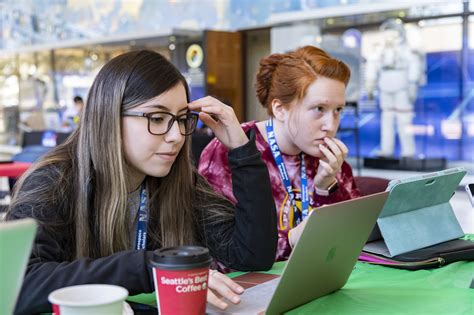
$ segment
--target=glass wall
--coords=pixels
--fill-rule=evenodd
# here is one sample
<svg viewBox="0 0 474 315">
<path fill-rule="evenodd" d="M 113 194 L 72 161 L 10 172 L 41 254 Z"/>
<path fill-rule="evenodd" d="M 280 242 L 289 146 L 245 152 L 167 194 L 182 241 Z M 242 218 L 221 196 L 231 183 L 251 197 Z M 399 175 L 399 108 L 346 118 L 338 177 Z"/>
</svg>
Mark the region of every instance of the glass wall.
<svg viewBox="0 0 474 315">
<path fill-rule="evenodd" d="M 43 130 L 51 130 L 65 132 L 71 131 L 71 124 L 65 122 L 64 112 L 74 109 L 74 97 L 79 96 L 86 100 L 88 91 L 97 73 L 106 62 L 117 55 L 134 49 L 147 48 L 158 51 L 170 59 L 170 51 L 168 47 L 158 46 L 151 39 L 148 45 L 137 46 L 135 42 L 117 43 L 113 45 L 98 45 L 83 47 L 48 50 L 42 50 L 35 52 L 13 53 L 5 53 L 0 55 L 0 144 L 20 144 L 20 137 L 21 131 Z"/>
<path fill-rule="evenodd" d="M 409 131 L 415 136 L 416 157 L 445 157 L 451 160 L 459 160 L 467 158 L 473 147 L 463 145 L 463 137 L 466 141 L 469 136 L 466 132 L 462 133 L 465 115 L 461 115 L 461 103 L 466 102 L 461 94 L 463 85 L 467 84 L 465 75 L 469 71 L 463 71 L 460 61 L 462 49 L 462 19 L 459 17 L 423 20 L 416 23 L 407 23 L 405 27 L 409 47 L 422 58 L 422 71 L 417 83 L 416 99 L 412 102 L 415 115 Z M 367 98 L 367 91 L 363 91 L 360 102 L 360 135 L 363 140 L 361 151 L 363 156 L 376 156 L 380 143 L 381 116 L 380 105 L 381 97 L 380 92 L 373 101 Z M 378 29 L 362 32 L 362 57 L 368 61 L 383 41 L 383 33 Z M 400 144 L 397 140 L 395 156 L 400 156 Z"/>
<path fill-rule="evenodd" d="M 412 12 L 406 11 L 403 16 L 407 47 L 421 58 L 422 74 L 417 80 L 416 97 L 413 102 L 414 117 L 407 131 L 415 136 L 416 158 L 446 158 L 452 161 L 463 161 L 474 162 L 474 92 L 473 88 L 474 62 L 474 19 L 467 10 L 464 15 L 469 19 L 463 19 L 461 2 L 448 7 L 426 9 Z M 380 30 L 383 20 L 377 23 L 354 25 L 350 28 L 341 27 L 335 31 L 323 30 L 323 42 L 330 35 L 338 37 L 342 40 L 345 32 L 349 29 L 360 31 L 361 40 L 360 47 L 362 58 L 362 85 L 360 86 L 359 113 L 358 123 L 360 135 L 360 156 L 373 157 L 381 152 L 381 128 L 384 128 L 381 117 L 381 96 L 380 89 L 376 89 L 374 98 L 370 98 L 367 79 L 369 61 L 384 42 L 386 35 Z M 349 146 L 353 157 L 357 151 L 354 135 L 350 133 L 343 133 L 344 140 Z M 343 119 L 342 126 L 352 126 L 355 119 L 350 110 Z M 401 157 L 400 142 L 396 139 L 394 157 Z"/>
<path fill-rule="evenodd" d="M 249 1 L 245 0 L 165 1 L 138 0 L 134 1 L 34 1 L 28 0 L 12 1 L 0 1 L 0 22 L 3 27 L 0 36 L 0 101 L 0 132 L 15 134 L 18 123 L 28 120 L 28 116 L 40 111 L 50 113 L 45 127 L 59 126 L 62 111 L 71 106 L 73 97 L 77 95 L 85 97 L 95 75 L 102 65 L 116 54 L 136 48 L 149 48 L 157 50 L 170 57 L 182 50 L 175 36 L 162 36 L 161 40 L 154 44 L 142 34 L 156 33 L 175 27 L 201 30 L 209 27 L 227 30 L 250 28 L 269 30 L 268 23 L 288 25 L 304 20 L 317 26 L 318 33 L 314 34 L 313 42 L 351 65 L 353 76 L 349 87 L 351 101 L 358 102 L 358 113 L 348 110 L 341 124 L 352 128 L 356 122 L 360 135 L 360 150 L 357 150 L 354 134 L 348 131 L 342 135 L 349 146 L 351 155 L 359 151 L 361 156 L 375 156 L 380 151 L 381 97 L 379 91 L 367 91 L 367 64 L 385 40 L 380 28 L 383 22 L 390 18 L 399 18 L 403 23 L 408 48 L 418 57 L 423 68 L 416 82 L 416 97 L 413 101 L 414 117 L 408 131 L 414 136 L 416 157 L 445 157 L 451 160 L 474 161 L 474 106 L 473 102 L 474 40 L 474 1 L 470 1 L 467 7 L 462 1 L 400 1 L 338 0 L 316 1 L 307 0 Z M 107 38 L 109 44 L 69 45 L 76 48 L 53 48 L 23 50 L 18 48 L 48 43 L 62 44 L 72 39 Z M 137 38 L 121 44 L 110 44 L 111 35 L 137 34 Z M 186 73 L 193 83 L 207 80 L 203 71 Z M 400 143 L 396 141 L 395 155 L 400 156 Z M 268 51 L 256 46 L 248 51 Z M 204 94 L 202 83 L 196 95 Z"/>
</svg>

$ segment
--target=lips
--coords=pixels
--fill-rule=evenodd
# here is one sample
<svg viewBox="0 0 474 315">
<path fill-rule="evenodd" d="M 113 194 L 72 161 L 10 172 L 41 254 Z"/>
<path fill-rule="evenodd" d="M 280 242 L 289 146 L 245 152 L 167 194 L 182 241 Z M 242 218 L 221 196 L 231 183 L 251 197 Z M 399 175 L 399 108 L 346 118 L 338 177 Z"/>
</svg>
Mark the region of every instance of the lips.
<svg viewBox="0 0 474 315">
<path fill-rule="evenodd" d="M 177 157 L 178 153 L 179 152 L 159 152 L 161 153 L 156 153 L 156 155 L 163 159 L 168 160 L 173 160 Z"/>
<path fill-rule="evenodd" d="M 179 153 L 177 152 L 160 152 L 155 154 L 164 155 L 175 156 Z"/>
</svg>

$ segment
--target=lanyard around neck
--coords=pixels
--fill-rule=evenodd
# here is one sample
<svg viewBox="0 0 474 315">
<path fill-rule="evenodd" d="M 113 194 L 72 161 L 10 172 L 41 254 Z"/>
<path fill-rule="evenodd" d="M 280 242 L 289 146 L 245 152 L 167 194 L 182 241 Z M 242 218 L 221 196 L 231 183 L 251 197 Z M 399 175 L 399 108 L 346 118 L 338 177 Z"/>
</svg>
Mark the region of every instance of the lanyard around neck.
<svg viewBox="0 0 474 315">
<path fill-rule="evenodd" d="M 271 117 L 266 123 L 266 130 L 268 142 L 273 156 L 280 174 L 280 176 L 287 192 L 292 205 L 295 222 L 295 225 L 297 225 L 308 215 L 309 211 L 309 199 L 308 190 L 307 177 L 304 159 L 304 153 L 302 152 L 300 156 L 301 162 L 300 172 L 301 180 L 301 214 L 298 210 L 296 204 L 295 197 L 290 179 L 289 179 L 287 171 L 278 145 L 276 139 L 273 126 L 273 121 Z"/>
<path fill-rule="evenodd" d="M 140 202 L 138 212 L 138 216 L 137 225 L 135 246 L 136 250 L 141 250 L 146 248 L 147 234 L 148 212 L 147 192 L 146 187 L 145 181 L 141 184 L 140 193 Z"/>
</svg>

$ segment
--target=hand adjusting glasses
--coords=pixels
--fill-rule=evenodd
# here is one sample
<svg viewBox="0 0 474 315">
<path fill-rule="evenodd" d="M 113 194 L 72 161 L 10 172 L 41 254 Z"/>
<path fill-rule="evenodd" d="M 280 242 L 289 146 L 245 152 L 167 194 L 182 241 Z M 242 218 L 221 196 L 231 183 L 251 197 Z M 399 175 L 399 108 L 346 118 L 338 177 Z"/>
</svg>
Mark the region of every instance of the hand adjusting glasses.
<svg viewBox="0 0 474 315">
<path fill-rule="evenodd" d="M 191 135 L 194 131 L 196 127 L 198 119 L 198 113 L 192 112 L 188 112 L 184 114 L 179 115 L 175 115 L 171 113 L 158 111 L 159 112 L 151 112 L 147 113 L 134 111 L 124 111 L 121 116 L 130 116 L 143 117 L 147 118 L 148 122 L 148 130 L 150 134 L 157 135 L 163 135 L 167 133 L 172 127 L 175 121 L 177 120 L 180 132 L 183 136 Z"/>
</svg>

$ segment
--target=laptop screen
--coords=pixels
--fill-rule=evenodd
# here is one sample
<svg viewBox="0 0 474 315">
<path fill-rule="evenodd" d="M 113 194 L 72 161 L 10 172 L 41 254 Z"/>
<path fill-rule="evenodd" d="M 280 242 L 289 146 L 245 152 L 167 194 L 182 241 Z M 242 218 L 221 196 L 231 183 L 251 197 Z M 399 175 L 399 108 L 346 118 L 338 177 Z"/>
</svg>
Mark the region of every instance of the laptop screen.
<svg viewBox="0 0 474 315">
<path fill-rule="evenodd" d="M 27 264 L 30 254 L 37 227 L 36 222 L 32 219 L 28 218 L 14 221 L 0 222 L 0 251 L 1 255 L 0 264 L 0 314 L 13 314 L 14 309 L 23 280 Z"/>
</svg>

